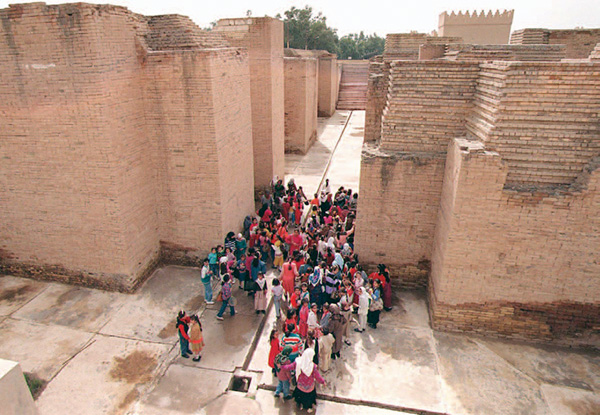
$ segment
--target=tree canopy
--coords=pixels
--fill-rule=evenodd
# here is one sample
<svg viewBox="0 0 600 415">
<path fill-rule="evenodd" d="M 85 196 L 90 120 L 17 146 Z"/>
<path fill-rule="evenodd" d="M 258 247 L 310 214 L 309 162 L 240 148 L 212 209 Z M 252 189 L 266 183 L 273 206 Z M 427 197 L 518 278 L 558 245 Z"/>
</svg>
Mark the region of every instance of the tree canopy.
<svg viewBox="0 0 600 415">
<path fill-rule="evenodd" d="M 351 34 L 339 38 L 337 30 L 328 26 L 326 18 L 322 13 L 313 14 L 313 8 L 307 5 L 303 8 L 292 7 L 284 12 L 284 16 L 279 15 L 275 16 L 284 21 L 284 46 L 288 48 L 318 50 L 326 50 L 331 53 L 337 54 L 340 59 L 367 59 L 383 53 L 385 40 L 375 34 L 365 35 L 362 31 L 358 34 Z"/>
</svg>

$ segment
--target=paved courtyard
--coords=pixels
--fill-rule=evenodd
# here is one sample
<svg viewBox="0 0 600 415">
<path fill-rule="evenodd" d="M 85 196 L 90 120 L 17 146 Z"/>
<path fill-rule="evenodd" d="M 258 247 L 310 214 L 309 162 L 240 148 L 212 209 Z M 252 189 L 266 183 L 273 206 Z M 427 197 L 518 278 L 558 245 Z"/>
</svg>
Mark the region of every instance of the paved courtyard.
<svg viewBox="0 0 600 415">
<path fill-rule="evenodd" d="M 239 301 L 236 316 L 220 322 L 215 319 L 218 304 L 206 307 L 198 269 L 169 266 L 160 269 L 133 295 L 122 294 L 5 276 L 0 277 L 0 357 L 20 362 L 23 370 L 34 374 L 49 383 L 36 402 L 41 415 L 60 414 L 300 414 L 293 402 L 274 399 L 272 390 L 276 384 L 267 365 L 268 335 L 275 319 L 272 309 L 265 316 L 255 314 L 250 298 L 238 290 L 235 294 Z M 425 295 L 420 292 L 401 292 L 395 290 L 393 311 L 382 314 L 381 325 L 362 334 L 352 332 L 351 345 L 343 347 L 342 356 L 325 375 L 327 386 L 321 388 L 317 414 L 502 414 L 596 415 L 600 413 L 600 353 L 512 342 L 431 331 Z M 328 120 L 319 119 L 319 139 L 306 156 L 291 155 L 286 160 L 286 175 L 294 177 L 310 196 L 325 176 L 330 178 L 332 190 L 342 185 L 357 190 L 364 119 L 364 111 L 340 111 Z M 181 309 L 200 313 L 206 344 L 202 360 L 198 363 L 179 357 L 174 315 Z M 249 394 L 228 390 L 233 374 L 241 370 L 253 378 Z"/>
</svg>

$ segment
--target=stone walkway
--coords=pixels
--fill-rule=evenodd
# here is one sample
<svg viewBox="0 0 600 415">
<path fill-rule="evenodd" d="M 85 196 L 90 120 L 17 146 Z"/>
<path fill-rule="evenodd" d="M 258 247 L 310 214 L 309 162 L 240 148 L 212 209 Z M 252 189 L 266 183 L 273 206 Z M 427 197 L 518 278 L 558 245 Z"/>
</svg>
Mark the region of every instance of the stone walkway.
<svg viewBox="0 0 600 415">
<path fill-rule="evenodd" d="M 24 371 L 34 373 L 49 383 L 37 402 L 41 415 L 62 414 L 288 414 L 301 413 L 293 403 L 274 399 L 271 389 L 276 384 L 267 365 L 268 335 L 274 320 L 273 310 L 265 317 L 254 314 L 251 298 L 236 289 L 239 305 L 233 318 L 226 313 L 223 323 L 215 319 L 218 304 L 208 307 L 204 304 L 198 269 L 178 267 L 159 268 L 134 296 L 4 276 L 0 277 L 0 357 L 20 362 Z M 325 375 L 328 385 L 321 388 L 317 414 L 328 414 L 501 414 L 598 415 L 600 406 L 600 354 L 437 332 L 430 329 L 425 295 L 418 292 L 395 292 L 393 311 L 383 314 L 378 329 L 359 334 L 352 331 L 352 346 L 344 346 L 341 357 Z M 320 139 L 306 156 L 288 156 L 286 173 L 313 194 L 328 164 L 332 190 L 341 185 L 357 189 L 364 112 L 338 112 L 333 118 L 319 122 Z M 179 357 L 174 317 L 181 308 L 201 314 L 206 344 L 200 363 Z M 249 394 L 228 390 L 233 374 L 240 372 L 252 378 Z"/>
</svg>

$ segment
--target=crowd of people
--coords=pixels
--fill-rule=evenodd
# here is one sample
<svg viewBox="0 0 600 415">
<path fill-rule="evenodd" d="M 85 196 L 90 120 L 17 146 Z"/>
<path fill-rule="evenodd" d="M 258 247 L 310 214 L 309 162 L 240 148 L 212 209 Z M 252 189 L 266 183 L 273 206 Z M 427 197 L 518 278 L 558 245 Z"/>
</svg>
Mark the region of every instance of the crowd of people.
<svg viewBox="0 0 600 415">
<path fill-rule="evenodd" d="M 362 333 L 369 327 L 376 330 L 382 310 L 392 310 L 392 295 L 389 272 L 384 264 L 380 264 L 377 271 L 368 275 L 359 263 L 354 247 L 355 219 L 358 195 L 342 186 L 333 194 L 328 179 L 310 201 L 292 178 L 285 186 L 282 180 L 273 179 L 270 190 L 262 195 L 260 207 L 255 215 L 245 217 L 243 233 L 228 232 L 223 244 L 213 248 L 204 261 L 201 274 L 206 304 L 213 304 L 212 282 L 219 279 L 221 287 L 217 300 L 222 302 L 216 317 L 220 321 L 229 306 L 231 317 L 235 315 L 234 286 L 254 297 L 254 306 L 257 314 L 266 313 L 269 290 L 273 299 L 276 321 L 271 337 L 269 364 L 279 381 L 275 395 L 288 399 L 295 398 L 298 405 L 310 410 L 314 406 L 316 395 L 315 384 L 325 382 L 320 372 L 327 372 L 331 366 L 331 361 L 340 358 L 343 344 L 350 345 L 349 333 L 353 323 L 355 332 Z M 177 318 L 183 357 L 187 354 L 184 322 Z M 273 267 L 278 275 L 268 283 L 266 276 L 268 266 Z M 291 385 L 296 385 L 292 396 L 290 392 Z"/>
</svg>

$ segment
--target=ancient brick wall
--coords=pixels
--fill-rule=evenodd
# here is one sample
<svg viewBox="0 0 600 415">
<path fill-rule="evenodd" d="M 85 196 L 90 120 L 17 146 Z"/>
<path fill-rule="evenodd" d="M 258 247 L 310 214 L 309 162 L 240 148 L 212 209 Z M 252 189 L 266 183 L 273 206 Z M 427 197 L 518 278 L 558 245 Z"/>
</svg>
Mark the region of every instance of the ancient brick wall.
<svg viewBox="0 0 600 415">
<path fill-rule="evenodd" d="M 486 142 L 487 147 L 500 153 L 509 167 L 507 186 L 567 185 L 573 182 L 592 158 L 600 153 L 600 78 L 598 74 L 598 64 L 589 62 L 564 63 L 496 62 L 483 65 L 474 101 L 475 109 L 467 124 L 468 131 Z"/>
<path fill-rule="evenodd" d="M 512 32 L 510 44 L 544 44 L 565 45 L 566 49 L 566 58 L 573 59 L 582 59 L 587 58 L 594 49 L 596 44 L 600 42 L 600 29 L 580 29 L 556 30 L 534 28 L 530 29 L 524 29 Z"/>
<path fill-rule="evenodd" d="M 497 9 L 493 14 L 491 10 L 487 12 L 481 11 L 479 14 L 476 10 L 471 13 L 468 11 L 455 13 L 454 11 L 450 13 L 444 12 L 439 15 L 438 32 L 440 36 L 452 36 L 461 37 L 466 43 L 496 45 L 508 43 L 514 14 L 514 10 L 506 10 L 501 13 Z"/>
<path fill-rule="evenodd" d="M 566 46 L 562 45 L 519 45 L 515 44 L 509 45 L 484 45 L 462 44 L 449 44 L 446 48 L 443 58 L 447 60 L 470 61 L 478 62 L 499 60 L 506 61 L 559 61 L 566 58 Z"/>
<path fill-rule="evenodd" d="M 481 141 L 458 139 L 451 144 L 447 158 L 440 216 L 436 231 L 430 288 L 430 300 L 433 326 L 440 329 L 487 332 L 510 337 L 560 339 L 576 335 L 584 337 L 600 325 L 600 265 L 597 260 L 598 238 L 600 234 L 600 172 L 598 159 L 588 165 L 576 184 L 567 190 L 526 192 L 505 189 L 510 168 L 499 153 L 487 150 Z"/>
<path fill-rule="evenodd" d="M 450 139 L 465 134 L 466 116 L 472 106 L 471 101 L 474 94 L 477 77 L 479 73 L 479 65 L 474 63 L 431 61 L 398 61 L 392 63 L 388 100 L 382 122 L 382 132 L 381 145 L 384 150 L 410 152 L 445 152 Z"/>
<path fill-rule="evenodd" d="M 76 5 L 46 6 L 42 2 L 1 9 L 2 33 L 0 44 L 0 88 L 2 160 L 0 174 L 3 183 L 0 210 L 4 213 L 1 228 L 2 250 L 14 261 L 52 266 L 55 272 L 80 271 L 100 276 L 108 283 L 130 285 L 145 265 L 158 255 L 157 222 L 153 216 L 156 192 L 147 155 L 149 143 L 144 130 L 145 119 L 139 59 L 135 38 L 135 20 L 125 8 L 109 6 L 80 7 Z"/>
<path fill-rule="evenodd" d="M 150 132 L 155 138 L 156 154 L 161 202 L 158 206 L 160 222 L 160 240 L 172 250 L 206 252 L 221 241 L 227 231 L 240 229 L 243 218 L 253 210 L 252 175 L 247 174 L 254 168 L 251 141 L 251 129 L 248 67 L 246 51 L 228 49 L 184 51 L 151 54 L 149 58 L 148 73 L 148 102 L 152 107 L 148 119 Z"/>
<path fill-rule="evenodd" d="M 594 48 L 596 44 L 600 42 L 600 29 L 575 29 L 571 30 L 550 30 L 548 42 L 550 44 L 561 44 L 566 45 L 566 57 L 572 59 L 580 59 L 587 58 Z"/>
<path fill-rule="evenodd" d="M 339 81 L 337 73 L 337 59 L 334 54 L 333 56 L 323 56 L 319 58 L 318 93 L 318 116 L 323 117 L 331 117 L 335 112 L 337 102 Z"/>
<path fill-rule="evenodd" d="M 221 241 L 225 230 L 239 229 L 244 216 L 253 209 L 250 104 L 248 76 L 248 60 L 245 52 L 236 48 L 202 49 L 202 44 L 223 45 L 217 36 L 191 32 L 186 20 L 177 16 L 174 27 L 158 23 L 173 20 L 172 15 L 146 18 L 121 7 L 80 4 L 52 6 L 36 3 L 1 9 L 2 31 L 0 38 L 0 138 L 2 151 L 0 205 L 4 217 L 0 227 L 1 251 L 0 268 L 3 272 L 86 284 L 128 292 L 141 282 L 160 258 L 162 240 L 174 251 L 190 251 L 203 256 L 211 243 Z M 169 53 L 156 49 L 165 46 Z"/>
<path fill-rule="evenodd" d="M 371 144 L 364 144 L 361 164 L 359 197 L 355 243 L 355 248 L 360 256 L 361 264 L 372 270 L 376 264 L 384 263 L 390 267 L 392 275 L 402 287 L 412 289 L 426 286 L 430 260 L 444 172 L 444 159 L 442 155 L 430 153 L 409 153 L 385 152 Z"/>
<path fill-rule="evenodd" d="M 357 212 L 356 249 L 365 264 L 385 263 L 392 267 L 394 276 L 406 287 L 426 286 L 427 265 L 430 260 L 444 171 L 445 154 L 448 144 L 453 137 L 466 134 L 466 116 L 470 112 L 479 69 L 478 64 L 438 61 L 392 61 L 387 104 L 383 112 L 381 141 L 377 144 L 365 144 L 361 168 L 359 208 Z"/>
<path fill-rule="evenodd" d="M 463 43 L 463 38 L 454 36 L 445 36 L 441 37 L 428 35 L 423 33 L 401 33 L 399 34 L 390 34 L 386 35 L 385 46 L 383 56 L 384 60 L 388 61 L 395 60 L 417 60 L 419 57 L 419 49 L 421 45 L 441 45 L 453 43 Z"/>
<path fill-rule="evenodd" d="M 283 23 L 279 20 L 266 17 L 259 18 L 221 19 L 213 30 L 222 34 L 232 46 L 247 48 L 249 54 L 254 162 L 254 186 L 258 189 L 267 187 L 275 174 L 282 178 L 284 174 L 284 92 L 283 69 Z"/>
<path fill-rule="evenodd" d="M 299 152 L 305 154 L 316 139 L 317 119 L 318 79 L 318 60 L 314 58 L 285 58 L 284 59 L 285 135 L 285 152 Z"/>
<path fill-rule="evenodd" d="M 391 67 L 389 62 L 385 62 L 381 59 L 371 59 L 369 66 L 369 76 L 367 92 L 367 100 L 365 116 L 365 123 L 364 142 L 377 142 L 381 137 L 381 118 L 387 102 L 387 95 L 389 83 L 389 76 Z"/>
</svg>

